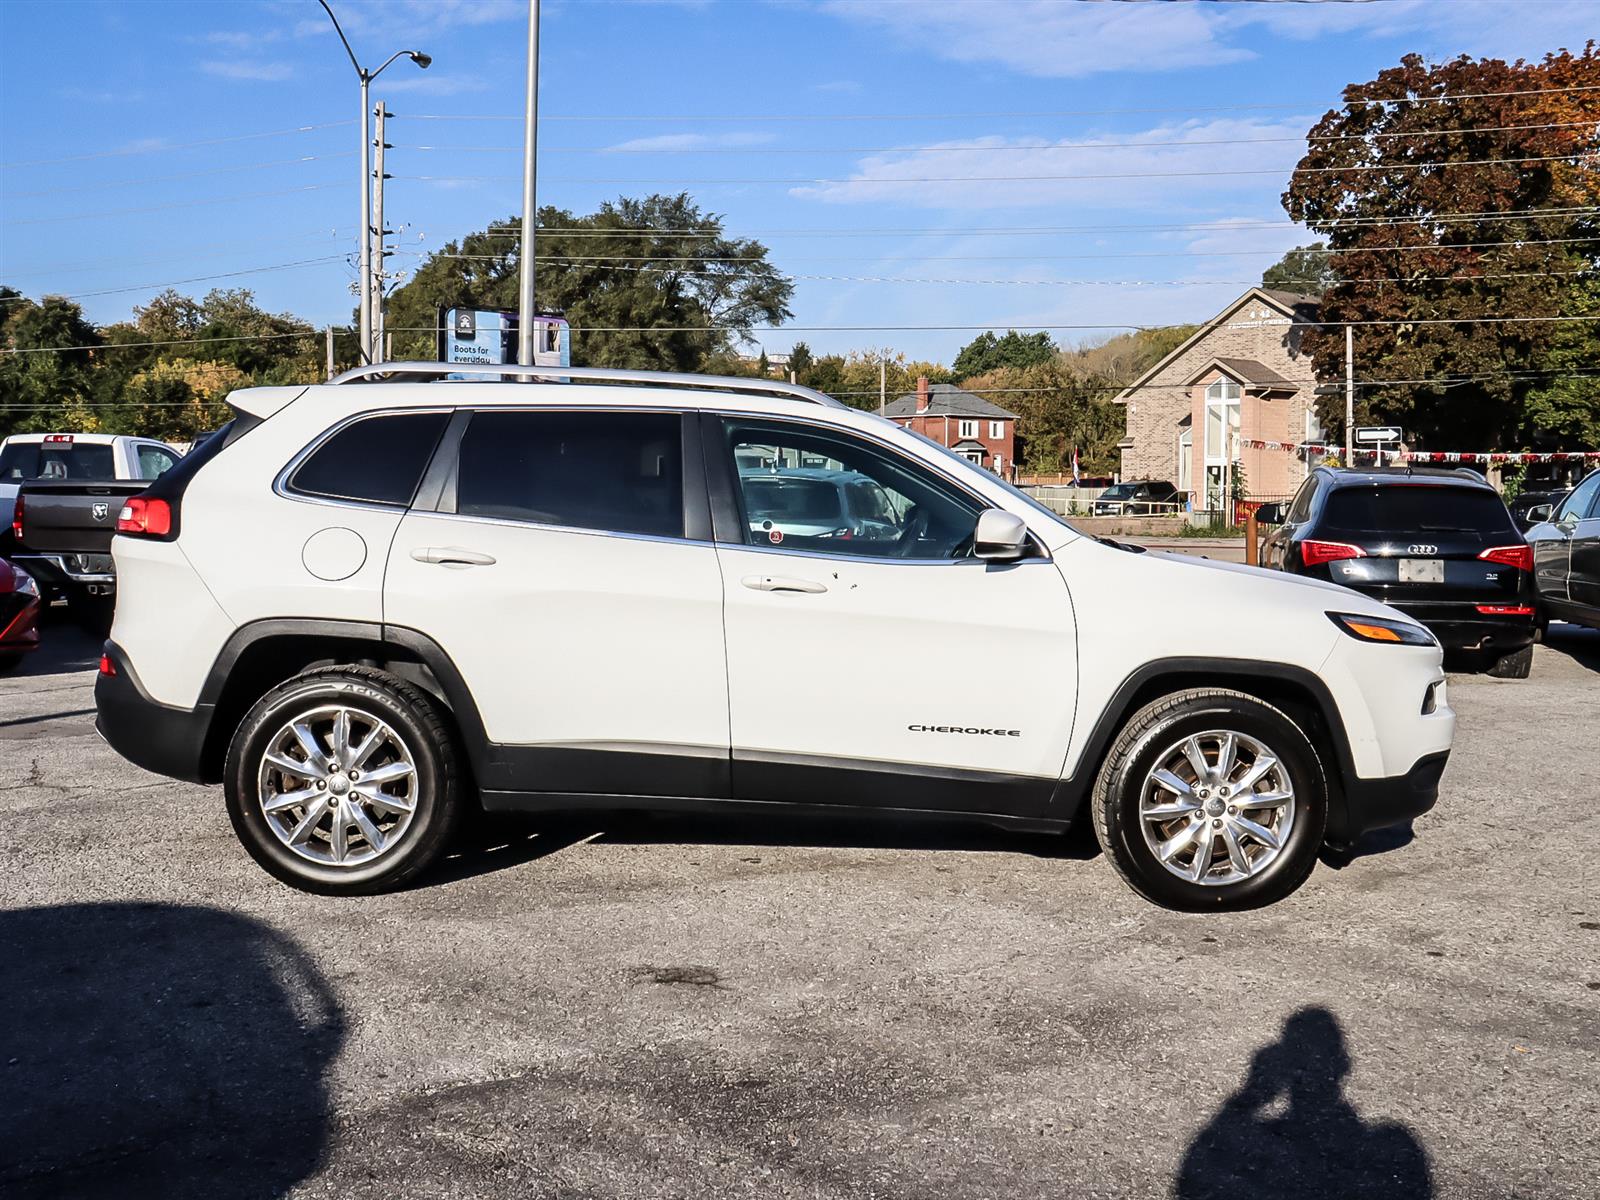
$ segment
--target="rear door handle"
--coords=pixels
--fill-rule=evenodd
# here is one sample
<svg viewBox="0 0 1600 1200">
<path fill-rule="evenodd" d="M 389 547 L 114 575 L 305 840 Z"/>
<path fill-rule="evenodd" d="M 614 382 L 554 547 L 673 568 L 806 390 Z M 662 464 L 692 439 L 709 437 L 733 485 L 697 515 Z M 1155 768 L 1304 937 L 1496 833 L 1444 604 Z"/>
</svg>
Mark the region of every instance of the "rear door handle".
<svg viewBox="0 0 1600 1200">
<path fill-rule="evenodd" d="M 823 593 L 828 590 L 826 585 L 819 582 L 797 578 L 760 575 L 751 575 L 743 578 L 741 582 L 744 586 L 753 590 L 773 592 L 798 592 L 812 594 Z"/>
<path fill-rule="evenodd" d="M 411 550 L 411 557 L 419 562 L 452 566 L 485 566 L 495 564 L 496 559 L 491 555 L 459 547 L 418 547 Z"/>
</svg>

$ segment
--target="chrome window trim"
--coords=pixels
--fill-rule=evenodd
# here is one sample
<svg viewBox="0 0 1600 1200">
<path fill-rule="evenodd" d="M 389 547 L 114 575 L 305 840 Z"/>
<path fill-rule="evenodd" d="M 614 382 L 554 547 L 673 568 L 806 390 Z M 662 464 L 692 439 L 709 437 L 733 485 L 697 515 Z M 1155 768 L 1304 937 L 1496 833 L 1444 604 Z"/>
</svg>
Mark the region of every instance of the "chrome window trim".
<svg viewBox="0 0 1600 1200">
<path fill-rule="evenodd" d="M 717 543 L 702 539 L 692 539 L 682 536 L 646 534 L 595 528 L 559 525 L 528 520 L 447 512 L 430 509 L 412 509 L 405 514 L 477 524 L 486 524 L 510 528 L 558 533 L 608 537 L 626 540 L 656 542 L 678 545 L 714 547 Z"/>
</svg>

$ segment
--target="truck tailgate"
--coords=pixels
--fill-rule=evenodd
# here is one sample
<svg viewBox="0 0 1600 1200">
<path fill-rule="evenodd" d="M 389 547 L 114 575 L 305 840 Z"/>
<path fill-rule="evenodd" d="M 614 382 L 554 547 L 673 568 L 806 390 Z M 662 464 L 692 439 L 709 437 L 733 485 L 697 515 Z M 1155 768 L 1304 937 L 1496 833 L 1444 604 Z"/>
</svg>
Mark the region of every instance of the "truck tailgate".
<svg viewBox="0 0 1600 1200">
<path fill-rule="evenodd" d="M 148 486 L 148 481 L 46 483 L 32 482 L 24 484 L 19 493 L 21 534 L 18 550 L 40 553 L 108 553 L 120 510 L 125 499 L 142 491 Z"/>
</svg>

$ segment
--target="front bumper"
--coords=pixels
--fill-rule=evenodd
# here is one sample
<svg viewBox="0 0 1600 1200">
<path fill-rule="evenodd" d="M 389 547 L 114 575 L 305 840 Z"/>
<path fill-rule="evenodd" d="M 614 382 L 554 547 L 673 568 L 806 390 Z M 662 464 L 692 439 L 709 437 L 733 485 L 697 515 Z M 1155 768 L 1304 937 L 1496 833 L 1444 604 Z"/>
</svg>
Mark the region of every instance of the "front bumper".
<svg viewBox="0 0 1600 1200">
<path fill-rule="evenodd" d="M 214 709 L 212 705 L 198 705 L 193 709 L 182 709 L 160 704 L 145 692 L 120 648 L 108 641 L 104 650 L 115 669 L 115 674 L 100 673 L 95 683 L 96 729 L 109 745 L 129 761 L 149 771 L 190 782 L 215 782 L 203 773 L 203 753 Z"/>
<path fill-rule="evenodd" d="M 1436 805 L 1440 781 L 1450 756 L 1448 750 L 1422 756 L 1405 774 L 1386 778 L 1350 778 L 1343 787 L 1344 812 L 1335 804 L 1331 810 L 1326 840 L 1336 845 L 1351 845 L 1365 832 L 1404 823 L 1432 809 Z"/>
</svg>

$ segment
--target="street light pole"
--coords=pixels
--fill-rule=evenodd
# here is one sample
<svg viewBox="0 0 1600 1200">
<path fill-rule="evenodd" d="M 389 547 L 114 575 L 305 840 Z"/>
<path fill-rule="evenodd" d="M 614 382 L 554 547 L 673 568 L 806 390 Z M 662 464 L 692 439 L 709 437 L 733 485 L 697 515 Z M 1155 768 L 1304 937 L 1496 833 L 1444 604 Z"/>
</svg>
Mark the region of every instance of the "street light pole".
<svg viewBox="0 0 1600 1200">
<path fill-rule="evenodd" d="M 360 84 L 360 200 L 361 212 L 358 224 L 360 260 L 360 331 L 357 350 L 364 361 L 370 363 L 378 352 L 373 333 L 374 278 L 372 255 L 373 227 L 371 197 L 371 180 L 370 85 L 388 66 L 401 57 L 409 57 L 420 69 L 427 69 L 432 63 L 431 56 L 416 50 L 396 51 L 378 69 L 369 72 L 361 66 L 326 0 L 319 0 L 333 25 L 358 76 Z"/>
<path fill-rule="evenodd" d="M 530 0 L 525 119 L 523 191 L 522 200 L 518 333 L 518 363 L 526 365 L 534 363 L 535 272 L 536 180 L 540 0 Z"/>
</svg>

